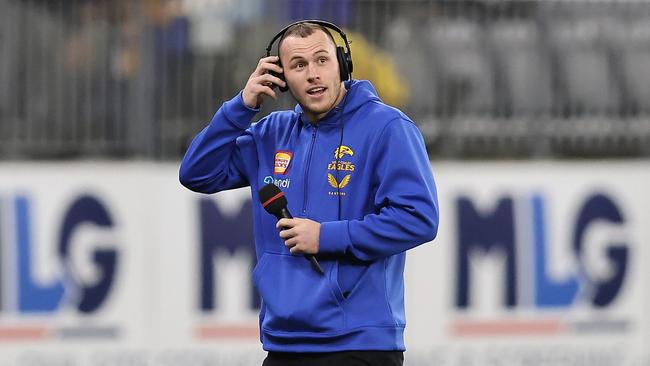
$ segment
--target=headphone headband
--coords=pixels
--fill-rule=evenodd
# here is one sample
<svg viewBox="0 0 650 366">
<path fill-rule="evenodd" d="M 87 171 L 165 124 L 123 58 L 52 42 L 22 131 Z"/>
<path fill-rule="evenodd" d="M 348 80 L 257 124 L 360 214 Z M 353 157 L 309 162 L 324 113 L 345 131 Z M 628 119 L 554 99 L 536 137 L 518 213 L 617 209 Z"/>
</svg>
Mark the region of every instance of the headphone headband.
<svg viewBox="0 0 650 366">
<path fill-rule="evenodd" d="M 267 56 L 269 56 L 273 46 L 276 40 L 284 35 L 288 29 L 296 25 L 300 24 L 309 23 L 319 25 L 329 29 L 333 30 L 339 34 L 343 40 L 345 44 L 346 50 L 347 55 L 351 58 L 351 51 L 349 43 L 346 34 L 339 27 L 334 24 L 330 22 L 319 20 L 314 19 L 310 20 L 303 20 L 292 23 L 288 25 L 275 35 L 271 40 L 266 48 Z"/>
<path fill-rule="evenodd" d="M 266 57 L 270 56 L 272 47 L 276 40 L 284 35 L 292 27 L 299 24 L 309 24 L 318 25 L 326 29 L 330 29 L 336 31 L 342 38 L 345 44 L 345 50 L 334 41 L 336 50 L 336 56 L 338 63 L 340 80 L 343 81 L 350 80 L 353 69 L 350 46 L 345 33 L 337 26 L 329 22 L 318 20 L 302 20 L 288 25 L 274 36 L 266 48 Z M 284 80 L 284 76 L 282 73 L 278 74 L 271 72 L 271 74 Z M 279 87 L 280 91 L 284 92 L 288 90 L 288 86 Z"/>
</svg>

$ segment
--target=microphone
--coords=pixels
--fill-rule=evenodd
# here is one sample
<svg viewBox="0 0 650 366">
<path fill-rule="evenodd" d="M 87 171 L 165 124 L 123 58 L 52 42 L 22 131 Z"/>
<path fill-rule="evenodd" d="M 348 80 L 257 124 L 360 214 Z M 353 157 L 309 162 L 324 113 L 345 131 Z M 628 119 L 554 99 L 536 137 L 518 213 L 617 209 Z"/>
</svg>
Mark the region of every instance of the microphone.
<svg viewBox="0 0 650 366">
<path fill-rule="evenodd" d="M 258 191 L 260 201 L 264 209 L 269 213 L 273 215 L 279 220 L 283 218 L 287 218 L 289 219 L 293 218 L 287 207 L 288 202 L 283 192 L 273 183 L 268 183 Z M 303 255 L 311 262 L 313 268 L 324 276 L 324 272 L 314 255 L 308 254 Z"/>
</svg>

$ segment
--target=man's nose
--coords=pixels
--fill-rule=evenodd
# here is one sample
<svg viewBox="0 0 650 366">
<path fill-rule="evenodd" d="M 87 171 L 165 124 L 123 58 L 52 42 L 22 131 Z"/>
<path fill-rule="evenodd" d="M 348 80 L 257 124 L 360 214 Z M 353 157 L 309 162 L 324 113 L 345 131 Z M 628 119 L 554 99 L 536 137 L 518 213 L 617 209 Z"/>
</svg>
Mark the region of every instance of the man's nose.
<svg viewBox="0 0 650 366">
<path fill-rule="evenodd" d="M 309 65 L 307 70 L 308 80 L 310 82 L 320 79 L 320 77 L 317 68 L 312 65 Z"/>
</svg>

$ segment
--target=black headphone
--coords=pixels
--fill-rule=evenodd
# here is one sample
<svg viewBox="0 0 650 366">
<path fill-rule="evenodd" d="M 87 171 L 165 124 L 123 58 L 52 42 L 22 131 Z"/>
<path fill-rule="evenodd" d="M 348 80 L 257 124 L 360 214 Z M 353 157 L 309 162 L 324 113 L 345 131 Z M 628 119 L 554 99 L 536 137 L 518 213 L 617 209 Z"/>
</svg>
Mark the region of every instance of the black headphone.
<svg viewBox="0 0 650 366">
<path fill-rule="evenodd" d="M 333 30 L 339 34 L 345 43 L 345 49 L 341 46 L 336 46 L 336 56 L 338 61 L 340 78 L 341 81 L 346 81 L 351 79 L 351 74 L 353 70 L 353 66 L 350 46 L 346 35 L 339 27 L 332 23 L 320 20 L 301 20 L 288 25 L 275 35 L 269 43 L 266 49 L 266 57 L 270 56 L 271 50 L 276 40 L 284 35 L 288 29 L 298 24 L 309 23 L 318 25 Z M 272 73 L 270 73 L 285 81 L 283 74 Z M 288 90 L 288 86 L 283 87 L 279 87 L 280 91 L 285 92 Z"/>
</svg>

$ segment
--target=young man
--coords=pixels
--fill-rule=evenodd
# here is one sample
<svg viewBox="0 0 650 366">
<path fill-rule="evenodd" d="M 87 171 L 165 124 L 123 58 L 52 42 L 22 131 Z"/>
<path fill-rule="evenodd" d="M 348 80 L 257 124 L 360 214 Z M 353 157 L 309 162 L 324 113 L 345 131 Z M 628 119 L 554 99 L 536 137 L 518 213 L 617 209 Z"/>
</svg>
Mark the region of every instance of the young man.
<svg viewBox="0 0 650 366">
<path fill-rule="evenodd" d="M 252 277 L 263 299 L 260 314 L 260 334 L 263 347 L 269 353 L 263 365 L 403 365 L 403 333 L 405 325 L 403 275 L 406 250 L 434 239 L 438 226 L 437 194 L 422 136 L 412 121 L 400 111 L 383 104 L 368 81 L 348 80 L 350 65 L 339 64 L 350 54 L 337 47 L 328 29 L 340 30 L 332 24 L 305 21 L 290 26 L 279 33 L 278 56 L 262 57 L 241 93 L 221 106 L 210 123 L 192 142 L 181 164 L 180 177 L 182 184 L 194 191 L 209 193 L 250 185 L 254 202 L 258 202 L 257 191 L 269 181 L 281 186 L 288 200 L 288 208 L 296 218 L 277 220 L 259 205 L 253 208 L 257 261 Z M 276 86 L 287 87 L 298 103 L 295 110 L 274 112 L 251 126 L 251 121 L 266 97 L 277 98 Z M 325 273 L 315 272 L 304 254 L 316 255 Z"/>
</svg>

